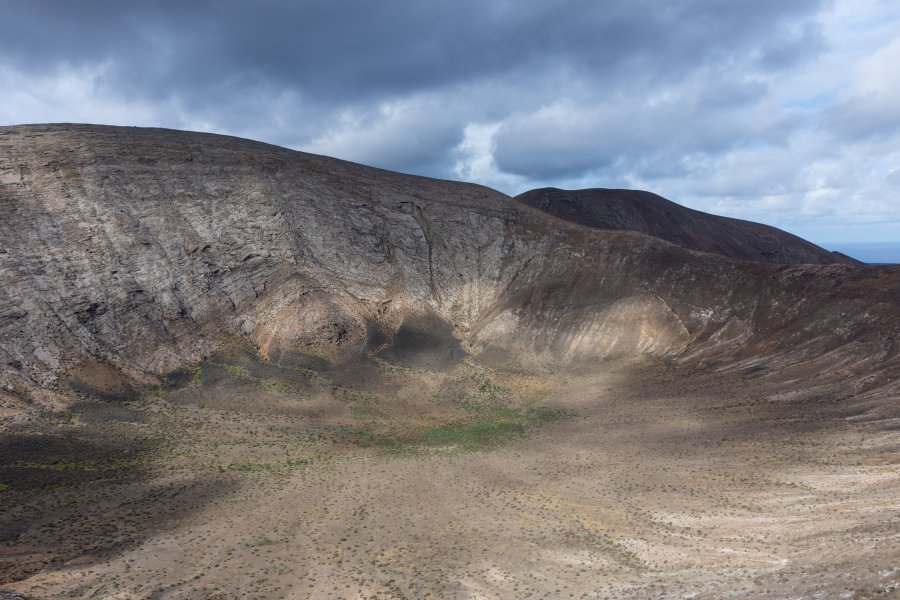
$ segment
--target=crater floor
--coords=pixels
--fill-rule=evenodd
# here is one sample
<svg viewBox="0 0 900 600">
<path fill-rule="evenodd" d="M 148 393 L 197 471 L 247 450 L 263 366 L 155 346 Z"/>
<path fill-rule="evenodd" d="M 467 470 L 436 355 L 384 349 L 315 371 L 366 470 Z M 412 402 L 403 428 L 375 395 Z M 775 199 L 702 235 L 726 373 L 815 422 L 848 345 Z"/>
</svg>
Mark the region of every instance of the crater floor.
<svg viewBox="0 0 900 600">
<path fill-rule="evenodd" d="M 32 597 L 173 598 L 857 598 L 888 596 L 900 587 L 900 459 L 896 419 L 870 419 L 861 403 L 798 391 L 798 384 L 765 375 L 690 369 L 647 360 L 608 363 L 592 370 L 529 374 L 489 369 L 467 360 L 439 371 L 416 370 L 366 355 L 336 366 L 325 358 L 276 364 L 259 359 L 252 348 L 236 343 L 150 394 L 130 400 L 89 394 L 69 412 L 45 414 L 0 434 L 0 584 Z"/>
</svg>

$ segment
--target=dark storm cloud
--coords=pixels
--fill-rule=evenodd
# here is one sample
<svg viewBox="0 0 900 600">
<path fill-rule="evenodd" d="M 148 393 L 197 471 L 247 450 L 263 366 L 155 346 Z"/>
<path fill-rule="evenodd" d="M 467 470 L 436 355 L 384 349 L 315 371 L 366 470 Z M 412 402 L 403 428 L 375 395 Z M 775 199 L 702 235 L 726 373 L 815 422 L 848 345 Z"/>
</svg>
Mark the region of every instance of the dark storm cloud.
<svg viewBox="0 0 900 600">
<path fill-rule="evenodd" d="M 151 96 L 177 93 L 189 97 L 225 87 L 286 86 L 321 102 L 355 103 L 377 97 L 441 88 L 460 82 L 518 72 L 525 74 L 563 64 L 600 78 L 621 69 L 639 69 L 646 80 L 676 78 L 699 62 L 728 60 L 729 55 L 751 47 L 762 52 L 802 54 L 806 47 L 785 47 L 785 27 L 817 7 L 816 1 L 734 3 L 729 1 L 657 2 L 626 1 L 498 2 L 471 1 L 439 2 L 385 0 L 348 2 L 321 1 L 252 3 L 231 1 L 134 3 L 109 1 L 9 2 L 0 25 L 0 50 L 5 60 L 31 71 L 51 69 L 62 63 L 78 64 L 111 61 L 115 66 L 109 84 L 123 86 L 132 93 Z M 774 29 L 773 39 L 759 33 Z"/>
</svg>

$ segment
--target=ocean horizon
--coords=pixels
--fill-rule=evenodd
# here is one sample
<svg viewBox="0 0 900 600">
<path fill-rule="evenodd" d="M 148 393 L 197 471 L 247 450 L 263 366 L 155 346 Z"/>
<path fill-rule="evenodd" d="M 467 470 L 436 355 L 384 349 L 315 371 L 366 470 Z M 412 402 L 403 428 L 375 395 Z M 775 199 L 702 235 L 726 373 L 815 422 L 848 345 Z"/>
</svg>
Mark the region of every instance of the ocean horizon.
<svg viewBox="0 0 900 600">
<path fill-rule="evenodd" d="M 850 242 L 846 243 L 832 243 L 820 244 L 825 248 L 832 251 L 840 252 L 863 262 L 871 264 L 900 264 L 900 242 Z"/>
</svg>

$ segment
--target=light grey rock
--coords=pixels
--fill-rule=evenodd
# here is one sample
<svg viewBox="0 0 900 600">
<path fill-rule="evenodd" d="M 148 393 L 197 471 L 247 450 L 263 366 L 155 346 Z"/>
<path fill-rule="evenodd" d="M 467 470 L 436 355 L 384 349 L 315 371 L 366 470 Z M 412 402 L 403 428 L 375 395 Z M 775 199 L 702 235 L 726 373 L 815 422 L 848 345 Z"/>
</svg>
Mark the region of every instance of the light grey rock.
<svg viewBox="0 0 900 600">
<path fill-rule="evenodd" d="M 599 231 L 559 220 L 482 186 L 409 176 L 231 137 L 153 129 L 74 125 L 0 127 L 0 386 L 9 397 L 36 397 L 36 390 L 52 389 L 68 370 L 90 361 L 107 362 L 135 382 L 151 383 L 161 374 L 205 356 L 231 335 L 249 336 L 268 355 L 317 345 L 340 351 L 372 344 L 372 331 L 386 345 L 404 321 L 431 314 L 445 320 L 470 351 L 536 365 L 562 365 L 611 357 L 647 354 L 751 368 L 763 359 L 769 367 L 808 363 L 817 369 L 840 368 L 859 378 L 876 372 L 881 382 L 897 371 L 900 270 L 850 265 L 780 266 L 742 262 L 688 250 L 636 232 Z"/>
</svg>

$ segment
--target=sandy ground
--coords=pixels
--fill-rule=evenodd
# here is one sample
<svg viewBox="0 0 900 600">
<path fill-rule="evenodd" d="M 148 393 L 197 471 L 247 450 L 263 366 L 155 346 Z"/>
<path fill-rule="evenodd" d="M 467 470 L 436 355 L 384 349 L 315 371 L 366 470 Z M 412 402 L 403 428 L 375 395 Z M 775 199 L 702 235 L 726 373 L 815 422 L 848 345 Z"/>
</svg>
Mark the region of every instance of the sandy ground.
<svg viewBox="0 0 900 600">
<path fill-rule="evenodd" d="M 801 383 L 647 363 L 610 363 L 581 372 L 526 375 L 463 364 L 437 372 L 416 371 L 369 359 L 332 369 L 282 368 L 255 360 L 250 353 L 236 350 L 213 358 L 176 386 L 128 403 L 93 400 L 3 432 L 0 474 L 0 589 L 21 591 L 31 598 L 878 598 L 900 595 L 900 426 L 895 418 L 866 419 L 870 406 L 803 391 Z"/>
</svg>

